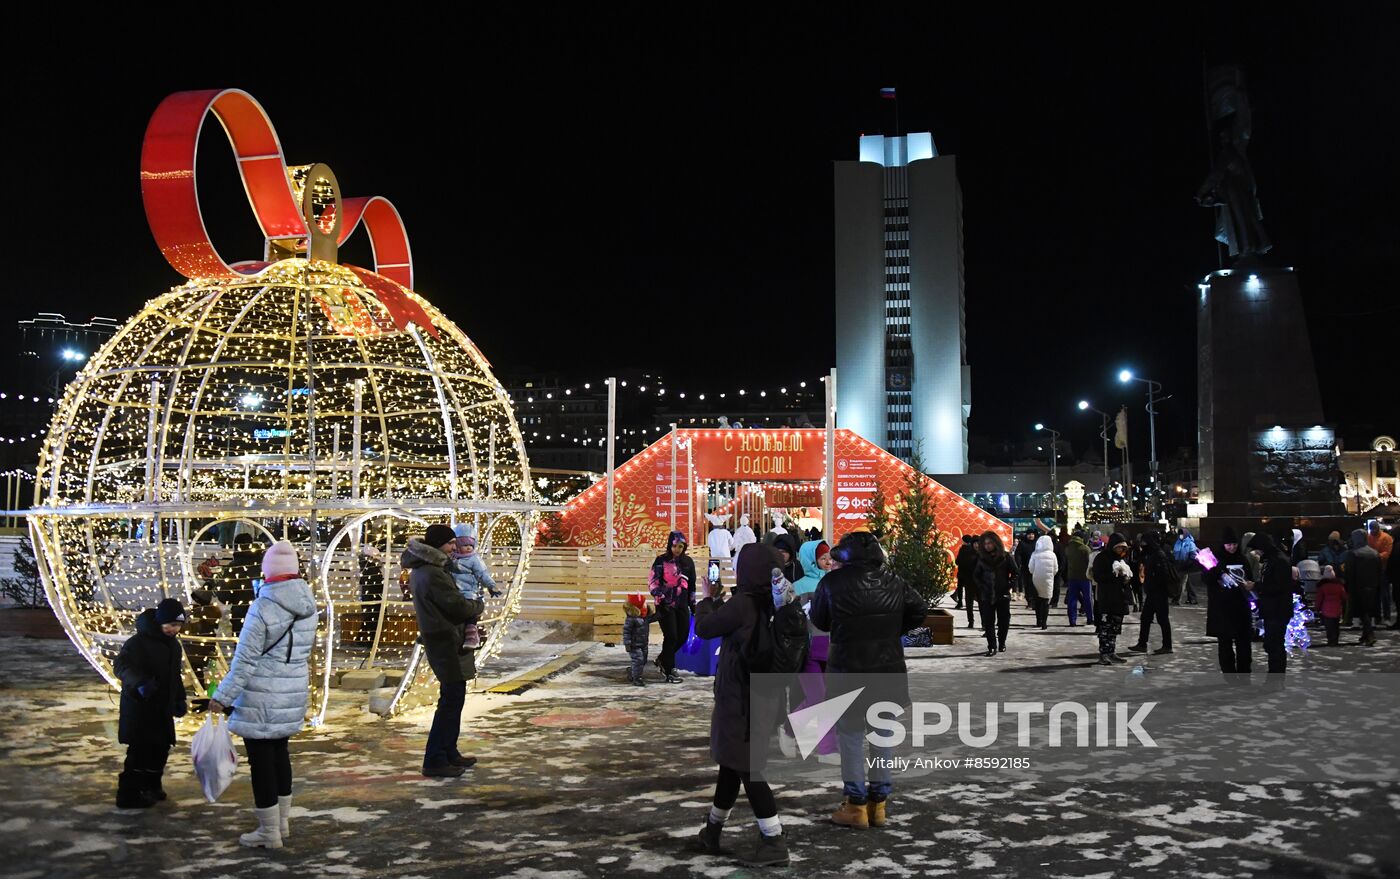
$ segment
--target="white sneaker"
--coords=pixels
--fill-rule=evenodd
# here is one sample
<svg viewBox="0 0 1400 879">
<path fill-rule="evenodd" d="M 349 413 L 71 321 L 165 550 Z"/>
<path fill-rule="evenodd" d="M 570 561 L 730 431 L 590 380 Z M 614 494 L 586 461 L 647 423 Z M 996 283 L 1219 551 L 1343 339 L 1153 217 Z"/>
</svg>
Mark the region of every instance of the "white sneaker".
<svg viewBox="0 0 1400 879">
<path fill-rule="evenodd" d="M 259 824 L 258 830 L 239 836 L 240 844 L 247 847 L 261 847 L 271 849 L 281 848 L 283 843 L 280 831 L 280 822 L 279 807 L 275 805 L 267 808 L 257 808 L 253 810 Z"/>
<path fill-rule="evenodd" d="M 785 728 L 779 727 L 779 745 L 781 753 L 786 757 L 791 758 L 797 755 L 796 741 L 794 737 L 788 734 Z"/>
</svg>

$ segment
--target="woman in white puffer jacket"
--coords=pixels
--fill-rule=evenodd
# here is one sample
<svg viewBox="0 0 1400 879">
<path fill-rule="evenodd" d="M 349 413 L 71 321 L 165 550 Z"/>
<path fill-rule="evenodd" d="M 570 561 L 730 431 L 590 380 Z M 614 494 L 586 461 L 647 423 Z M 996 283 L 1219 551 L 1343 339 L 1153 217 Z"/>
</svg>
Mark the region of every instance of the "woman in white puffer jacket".
<svg viewBox="0 0 1400 879">
<path fill-rule="evenodd" d="M 316 636 L 317 609 L 312 591 L 299 572 L 299 561 L 293 545 L 284 539 L 271 546 L 262 562 L 263 583 L 247 612 L 228 674 L 222 679 L 209 708 L 218 712 L 231 705 L 230 730 L 244 738 L 253 789 L 258 829 L 240 837 L 240 844 L 251 847 L 280 848 L 288 835 L 288 817 L 291 805 L 292 773 L 287 740 L 302 728 L 308 703 L 309 659 Z"/>
<path fill-rule="evenodd" d="M 1055 554 L 1053 539 L 1048 535 L 1042 535 L 1038 540 L 1028 563 L 1032 581 L 1036 594 L 1034 604 L 1038 628 L 1047 629 L 1049 603 L 1058 569 L 1058 561 Z"/>
</svg>

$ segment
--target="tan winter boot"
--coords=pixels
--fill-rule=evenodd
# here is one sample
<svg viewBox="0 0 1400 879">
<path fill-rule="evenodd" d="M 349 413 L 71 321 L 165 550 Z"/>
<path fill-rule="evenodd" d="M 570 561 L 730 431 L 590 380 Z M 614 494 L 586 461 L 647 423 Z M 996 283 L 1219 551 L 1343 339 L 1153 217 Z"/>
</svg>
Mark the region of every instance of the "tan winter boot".
<svg viewBox="0 0 1400 879">
<path fill-rule="evenodd" d="M 278 801 L 280 835 L 285 843 L 289 838 L 289 827 L 288 822 L 292 801 L 292 797 L 289 795 L 285 796 L 279 796 Z"/>
<path fill-rule="evenodd" d="M 852 804 L 849 798 L 844 798 L 840 808 L 831 816 L 831 821 L 838 825 L 862 829 L 867 829 L 870 824 L 867 809 L 867 804 Z"/>
<path fill-rule="evenodd" d="M 241 835 L 239 839 L 240 844 L 247 847 L 261 847 L 271 849 L 281 848 L 283 844 L 279 826 L 280 822 L 278 805 L 265 808 L 257 808 L 253 810 L 259 824 L 258 829 L 249 833 Z"/>
<path fill-rule="evenodd" d="M 887 801 L 883 800 L 877 802 L 872 800 L 867 802 L 867 815 L 869 825 L 875 827 L 883 827 L 886 823 L 886 811 Z"/>
</svg>

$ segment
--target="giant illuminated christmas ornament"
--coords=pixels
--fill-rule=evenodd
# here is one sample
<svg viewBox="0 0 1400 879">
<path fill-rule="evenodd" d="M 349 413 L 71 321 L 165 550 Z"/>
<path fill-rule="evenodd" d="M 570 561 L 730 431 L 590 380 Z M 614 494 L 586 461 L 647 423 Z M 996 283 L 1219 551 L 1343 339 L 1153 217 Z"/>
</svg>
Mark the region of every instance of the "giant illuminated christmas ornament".
<svg viewBox="0 0 1400 879">
<path fill-rule="evenodd" d="M 332 676 L 341 669 L 382 669 L 399 681 L 388 710 L 402 709 L 431 672 L 421 658 L 412 606 L 399 586 L 399 558 L 408 539 L 430 522 L 470 524 L 506 597 L 489 600 L 479 664 L 499 651 L 505 625 L 518 609 L 537 513 L 521 437 L 507 396 L 482 354 L 458 328 L 415 292 L 408 239 L 396 209 L 383 198 L 342 198 L 335 177 L 325 165 L 288 166 L 263 107 L 241 90 L 174 93 L 159 105 L 147 129 L 140 178 L 147 216 L 163 255 L 189 282 L 152 299 L 86 363 L 62 396 L 41 452 L 30 528 L 49 600 L 72 641 L 114 687 L 111 662 L 139 612 L 172 595 L 191 608 L 184 635 L 189 689 L 200 692 L 225 671 L 253 590 L 262 548 L 283 536 L 295 542 L 322 612 L 307 721 L 322 720 Z M 199 131 L 211 113 L 226 131 L 266 244 L 262 261 L 227 263 L 205 233 L 193 174 Z M 337 263 L 337 247 L 360 225 L 372 238 L 375 270 Z"/>
</svg>

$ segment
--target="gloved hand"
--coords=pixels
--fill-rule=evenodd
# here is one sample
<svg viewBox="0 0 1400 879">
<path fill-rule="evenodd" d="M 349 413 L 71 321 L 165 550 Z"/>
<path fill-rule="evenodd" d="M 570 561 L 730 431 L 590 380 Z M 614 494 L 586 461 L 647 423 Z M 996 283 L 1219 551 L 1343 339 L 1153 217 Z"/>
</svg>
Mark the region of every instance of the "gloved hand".
<svg viewBox="0 0 1400 879">
<path fill-rule="evenodd" d="M 496 588 L 489 588 L 488 590 L 491 596 L 497 598 L 505 596 L 505 592 Z"/>
<path fill-rule="evenodd" d="M 146 680 L 136 686 L 137 694 L 143 699 L 150 699 L 154 697 L 158 689 L 157 683 L 153 680 Z"/>
</svg>

